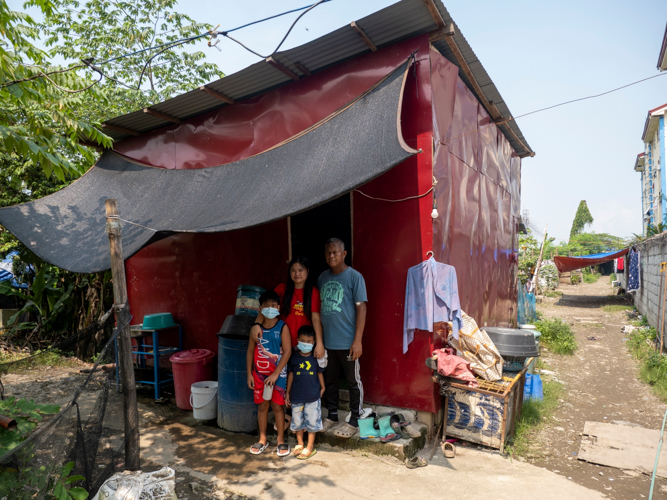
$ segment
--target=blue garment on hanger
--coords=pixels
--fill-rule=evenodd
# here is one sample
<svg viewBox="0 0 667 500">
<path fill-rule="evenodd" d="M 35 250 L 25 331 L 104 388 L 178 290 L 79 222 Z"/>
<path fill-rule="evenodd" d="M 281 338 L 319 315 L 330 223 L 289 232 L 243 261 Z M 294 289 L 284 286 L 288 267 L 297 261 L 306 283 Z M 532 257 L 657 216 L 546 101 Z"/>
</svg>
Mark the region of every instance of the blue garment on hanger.
<svg viewBox="0 0 667 500">
<path fill-rule="evenodd" d="M 462 325 L 462 317 L 458 291 L 457 277 L 455 267 L 438 262 L 432 257 L 408 270 L 404 311 L 403 354 L 407 352 L 409 344 L 414 340 L 414 329 L 432 332 L 434 323 L 443 322 L 452 322 L 452 333 L 458 340 L 458 333 Z"/>
</svg>

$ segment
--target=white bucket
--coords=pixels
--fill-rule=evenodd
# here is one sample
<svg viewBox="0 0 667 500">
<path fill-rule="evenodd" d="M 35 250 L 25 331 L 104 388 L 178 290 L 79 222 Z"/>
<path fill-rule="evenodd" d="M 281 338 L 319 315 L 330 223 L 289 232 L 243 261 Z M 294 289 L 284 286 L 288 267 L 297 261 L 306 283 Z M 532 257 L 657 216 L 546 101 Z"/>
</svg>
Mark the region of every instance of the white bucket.
<svg viewBox="0 0 667 500">
<path fill-rule="evenodd" d="M 193 408 L 193 417 L 198 420 L 211 420 L 216 418 L 217 414 L 217 402 L 218 382 L 212 381 L 203 381 L 192 384 L 191 389 L 190 403 Z"/>
</svg>

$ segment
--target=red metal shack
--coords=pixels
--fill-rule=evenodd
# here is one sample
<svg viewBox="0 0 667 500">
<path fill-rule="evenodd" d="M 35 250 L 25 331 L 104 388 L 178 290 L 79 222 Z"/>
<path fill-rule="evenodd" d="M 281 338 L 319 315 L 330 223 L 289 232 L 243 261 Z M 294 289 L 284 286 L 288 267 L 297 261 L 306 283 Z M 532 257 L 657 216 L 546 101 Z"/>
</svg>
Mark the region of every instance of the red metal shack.
<svg viewBox="0 0 667 500">
<path fill-rule="evenodd" d="M 424 360 L 433 350 L 432 333 L 417 334 L 407 354 L 401 354 L 406 269 L 426 259 L 432 250 L 437 261 L 453 265 L 457 270 L 462 308 L 482 325 L 509 325 L 516 317 L 516 268 L 517 226 L 520 204 L 521 157 L 533 154 L 502 106 L 499 94 L 459 32 L 448 33 L 453 22 L 438 0 L 437 11 L 430 12 L 424 0 L 406 0 L 359 21 L 308 44 L 275 56 L 275 62 L 260 63 L 208 86 L 235 100 L 233 104 L 223 105 L 202 91 L 201 102 L 216 109 L 172 125 L 157 118 L 147 120 L 149 128 L 162 127 L 115 143 L 115 149 L 129 157 L 154 166 L 178 169 L 203 168 L 228 163 L 262 152 L 314 124 L 365 91 L 414 52 L 416 56 L 415 76 L 407 81 L 403 100 L 402 132 L 407 144 L 423 151 L 358 190 L 375 199 L 353 192 L 341 202 L 325 205 L 298 227 L 288 219 L 252 228 L 217 234 L 179 234 L 148 246 L 127 261 L 129 295 L 133 317 L 168 310 L 184 325 L 186 348 L 218 349 L 216 333 L 227 315 L 234 312 L 237 284 L 252 284 L 271 289 L 286 278 L 286 262 L 297 252 L 295 239 L 312 238 L 319 253 L 307 256 L 313 261 L 322 260 L 327 227 L 349 228 L 351 263 L 366 279 L 369 303 L 361 368 L 367 402 L 436 412 L 439 400 Z M 432 220 L 433 196 L 416 197 L 433 187 L 439 216 Z M 170 107 L 167 116 L 187 116 L 196 112 L 194 103 L 176 114 Z M 411 29 L 420 33 L 394 44 Z M 126 125 L 121 116 L 109 123 Z M 258 95 L 243 99 L 250 92 Z"/>
<path fill-rule="evenodd" d="M 415 54 L 404 87 L 400 128 L 407 145 L 421 151 L 384 174 L 333 201 L 283 219 L 254 227 L 219 233 L 178 233 L 144 247 L 126 262 L 131 311 L 134 318 L 168 310 L 184 328 L 185 348 L 217 349 L 217 334 L 226 316 L 234 313 L 237 285 L 245 284 L 272 288 L 285 280 L 290 255 L 305 254 L 319 271 L 324 269 L 323 242 L 331 236 L 346 240 L 353 267 L 365 276 L 369 300 L 361 368 L 366 402 L 437 412 L 440 399 L 423 360 L 433 351 L 433 334 L 418 331 L 406 355 L 402 353 L 403 313 L 407 270 L 430 256 L 456 267 L 462 308 L 481 325 L 509 325 L 516 320 L 516 257 L 522 157 L 533 155 L 501 96 L 439 0 L 405 0 L 305 45 L 281 53 L 213 83 L 145 110 L 110 120 L 105 124 L 118 152 L 138 162 L 167 169 L 204 169 L 252 157 L 299 133 L 349 103 Z M 434 199 L 439 216 L 432 219 Z"/>
</svg>

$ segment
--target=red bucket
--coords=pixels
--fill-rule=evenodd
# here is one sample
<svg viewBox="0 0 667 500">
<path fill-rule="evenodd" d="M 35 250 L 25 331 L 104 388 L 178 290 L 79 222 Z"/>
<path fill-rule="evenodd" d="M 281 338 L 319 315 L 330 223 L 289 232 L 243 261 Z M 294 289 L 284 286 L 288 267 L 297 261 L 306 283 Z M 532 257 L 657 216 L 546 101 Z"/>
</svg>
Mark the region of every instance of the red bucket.
<svg viewBox="0 0 667 500">
<path fill-rule="evenodd" d="M 192 349 L 175 353 L 170 358 L 173 372 L 176 404 L 179 409 L 186 410 L 192 410 L 190 403 L 191 387 L 193 383 L 213 380 L 213 362 L 215 354 L 212 351 L 203 349 Z"/>
</svg>

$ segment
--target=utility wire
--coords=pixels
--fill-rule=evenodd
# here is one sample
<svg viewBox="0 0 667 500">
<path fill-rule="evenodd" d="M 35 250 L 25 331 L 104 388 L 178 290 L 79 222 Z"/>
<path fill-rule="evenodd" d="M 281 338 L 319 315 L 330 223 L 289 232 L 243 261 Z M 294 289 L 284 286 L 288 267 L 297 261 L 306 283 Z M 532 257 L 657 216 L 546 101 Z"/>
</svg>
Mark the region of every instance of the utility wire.
<svg viewBox="0 0 667 500">
<path fill-rule="evenodd" d="M 662 76 L 667 75 L 667 72 L 663 72 L 625 85 L 613 89 L 599 94 L 589 96 L 567 101 L 544 108 L 533 111 L 514 117 L 515 120 L 520 118 L 554 108 L 568 104 L 589 99 L 600 97 L 617 91 L 637 84 L 648 80 Z"/>
<path fill-rule="evenodd" d="M 296 10 L 301 10 L 306 9 L 304 12 L 300 14 L 292 24 L 283 38 L 274 51 L 270 55 L 266 56 L 260 54 L 251 49 L 245 45 L 241 42 L 235 39 L 228 35 L 229 31 L 221 32 L 222 35 L 237 43 L 248 51 L 257 56 L 265 59 L 274 55 L 278 51 L 285 41 L 294 27 L 302 17 L 315 8 L 323 3 L 327 2 L 332 0 L 319 0 L 319 1 L 307 7 L 302 8 Z M 290 12 L 295 12 L 295 10 Z"/>
<path fill-rule="evenodd" d="M 83 60 L 83 64 L 79 64 L 71 67 L 46 73 L 42 73 L 25 78 L 2 83 L 0 88 L 4 88 L 15 84 L 46 77 L 52 74 L 63 73 L 75 70 L 87 66 L 103 76 L 115 82 L 132 90 L 140 90 L 140 85 L 144 74 L 148 65 L 156 56 L 170 48 L 180 45 L 205 37 L 210 36 L 214 38 L 219 34 L 226 36 L 229 33 L 295 12 L 305 10 L 292 24 L 278 46 L 271 55 L 275 54 L 279 50 L 294 27 L 301 18 L 308 12 L 319 5 L 332 0 L 319 0 L 318 2 L 302 7 L 287 11 L 255 21 L 250 22 L 223 32 L 218 32 L 214 30 L 182 39 L 146 48 L 117 56 L 103 61 L 95 65 L 92 64 L 94 59 L 90 58 Z M 145 64 L 140 75 L 139 84 L 136 88 L 125 83 L 110 76 L 103 71 L 99 66 L 156 49 L 162 49 L 148 60 Z M 250 49 L 237 40 L 228 37 L 251 52 L 261 57 L 263 57 Z M 62 90 L 69 91 L 61 87 L 57 87 Z M 80 90 L 86 90 L 91 87 L 88 87 Z"/>
</svg>

